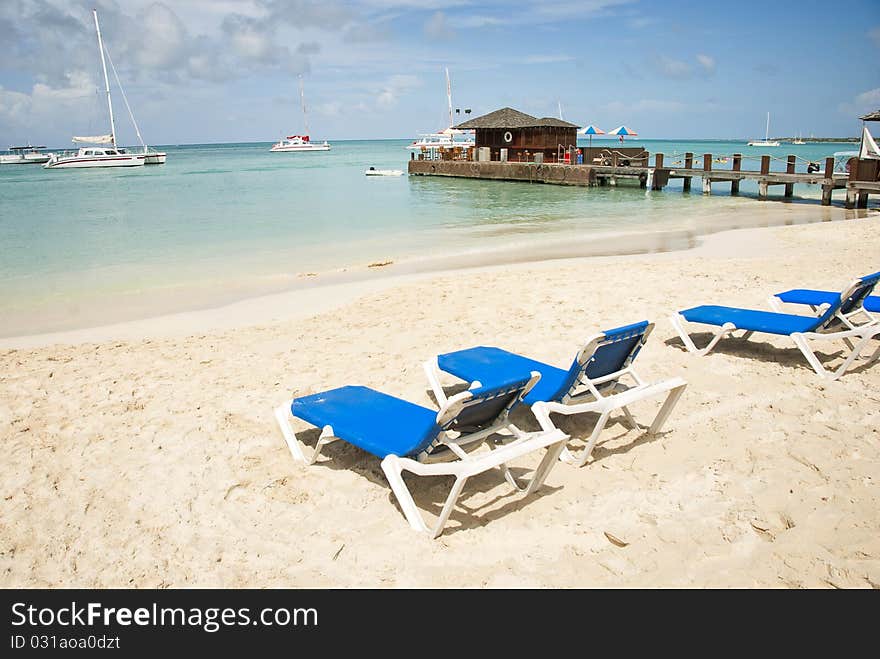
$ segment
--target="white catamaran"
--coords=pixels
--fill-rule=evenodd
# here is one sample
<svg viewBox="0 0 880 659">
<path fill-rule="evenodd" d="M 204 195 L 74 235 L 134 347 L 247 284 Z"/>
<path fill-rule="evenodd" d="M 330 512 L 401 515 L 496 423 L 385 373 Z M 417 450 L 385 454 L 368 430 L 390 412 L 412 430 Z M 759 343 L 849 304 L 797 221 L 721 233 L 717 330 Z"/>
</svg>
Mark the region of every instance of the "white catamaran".
<svg viewBox="0 0 880 659">
<path fill-rule="evenodd" d="M 453 111 L 451 87 L 448 68 L 445 68 L 448 112 L 448 127 L 438 132 L 422 134 L 405 148 L 409 150 L 418 150 L 424 153 L 430 152 L 434 154 L 439 148 L 448 149 L 459 147 L 466 149 L 475 145 L 473 131 L 462 130 L 453 128 Z"/>
<path fill-rule="evenodd" d="M 752 140 L 747 143 L 748 146 L 765 147 L 779 147 L 780 143 L 777 141 L 773 141 L 769 140 L 769 130 L 770 114 L 768 111 L 767 115 L 767 119 L 765 131 L 765 136 L 764 140 Z"/>
<path fill-rule="evenodd" d="M 301 135 L 289 135 L 272 146 L 270 152 L 307 152 L 328 151 L 332 148 L 326 140 L 322 143 L 312 143 L 310 140 L 308 122 L 304 94 L 303 80 L 300 74 L 299 79 L 301 102 L 303 115 L 305 134 Z"/>
<path fill-rule="evenodd" d="M 76 153 L 52 154 L 44 168 L 63 169 L 105 167 L 132 167 L 147 164 L 163 164 L 167 158 L 165 153 L 150 150 L 143 141 L 111 60 L 112 67 L 137 134 L 143 148 L 143 153 L 131 153 L 118 147 L 116 140 L 116 132 L 109 81 L 105 59 L 105 51 L 98 21 L 97 12 L 93 10 L 94 19 L 103 74 L 110 122 L 110 133 L 105 135 L 89 136 L 73 136 L 72 141 L 79 144 L 89 144 L 94 146 L 81 147 Z"/>
</svg>

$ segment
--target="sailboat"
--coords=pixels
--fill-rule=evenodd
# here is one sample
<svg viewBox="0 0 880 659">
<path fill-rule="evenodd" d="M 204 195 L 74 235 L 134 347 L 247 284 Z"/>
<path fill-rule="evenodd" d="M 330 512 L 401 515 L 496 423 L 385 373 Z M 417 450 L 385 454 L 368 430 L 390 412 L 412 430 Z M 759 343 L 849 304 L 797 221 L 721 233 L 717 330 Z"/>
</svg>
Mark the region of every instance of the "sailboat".
<svg viewBox="0 0 880 659">
<path fill-rule="evenodd" d="M 803 142 L 799 131 L 798 137 L 791 142 L 794 145 L 802 145 L 806 144 L 804 140 Z"/>
<path fill-rule="evenodd" d="M 328 151 L 332 148 L 326 140 L 322 143 L 312 143 L 310 140 L 308 122 L 304 94 L 303 78 L 300 74 L 299 79 L 301 102 L 303 115 L 305 134 L 301 135 L 289 135 L 272 146 L 270 152 L 307 152 Z"/>
<path fill-rule="evenodd" d="M 448 127 L 438 132 L 422 134 L 405 148 L 409 150 L 419 150 L 423 152 L 434 151 L 440 148 L 447 149 L 458 147 L 465 149 L 475 146 L 473 132 L 454 128 L 453 112 L 450 77 L 448 67 L 445 69 L 448 112 Z M 466 113 L 471 111 L 466 109 Z"/>
<path fill-rule="evenodd" d="M 62 154 L 53 154 L 43 167 L 61 169 L 107 167 L 123 167 L 144 166 L 147 157 L 143 154 L 130 154 L 117 146 L 116 139 L 115 123 L 102 39 L 96 9 L 93 13 L 105 84 L 105 91 L 107 99 L 110 122 L 110 133 L 106 135 L 88 136 L 74 136 L 71 140 L 75 143 L 84 143 L 98 146 L 81 147 L 77 153 L 72 155 Z"/>
<path fill-rule="evenodd" d="M 769 141 L 769 130 L 770 114 L 768 111 L 767 116 L 767 120 L 765 132 L 765 136 L 764 140 L 752 140 L 747 143 L 748 146 L 767 147 L 777 147 L 781 144 L 777 141 Z"/>
</svg>

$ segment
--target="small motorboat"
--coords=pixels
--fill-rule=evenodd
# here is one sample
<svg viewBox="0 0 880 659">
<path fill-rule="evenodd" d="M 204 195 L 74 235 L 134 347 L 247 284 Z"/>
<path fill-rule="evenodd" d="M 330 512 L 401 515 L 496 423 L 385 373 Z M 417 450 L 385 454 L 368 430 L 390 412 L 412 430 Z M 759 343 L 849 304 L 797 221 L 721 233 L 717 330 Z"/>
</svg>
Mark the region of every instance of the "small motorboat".
<svg viewBox="0 0 880 659">
<path fill-rule="evenodd" d="M 403 176 L 403 170 L 391 169 L 377 169 L 372 166 L 365 170 L 365 175 L 370 176 Z"/>
</svg>

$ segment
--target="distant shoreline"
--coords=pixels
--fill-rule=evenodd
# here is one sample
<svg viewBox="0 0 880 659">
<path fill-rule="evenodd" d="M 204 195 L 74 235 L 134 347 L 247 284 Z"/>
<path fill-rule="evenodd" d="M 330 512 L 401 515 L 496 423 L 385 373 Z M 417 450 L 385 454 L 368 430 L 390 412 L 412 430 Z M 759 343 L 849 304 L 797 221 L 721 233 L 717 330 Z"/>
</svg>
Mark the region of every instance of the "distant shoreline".
<svg viewBox="0 0 880 659">
<path fill-rule="evenodd" d="M 272 139 L 262 141 L 246 141 L 210 142 L 154 144 L 155 148 L 169 149 L 185 147 L 213 147 L 246 145 L 261 146 L 269 146 L 274 143 Z M 738 143 L 746 143 L 752 138 L 675 138 L 657 137 L 655 138 L 635 138 L 628 141 L 635 143 L 672 142 L 700 143 L 705 142 Z M 412 137 L 346 138 L 345 139 L 328 137 L 329 142 L 381 142 L 412 141 Z M 860 137 L 848 137 L 842 138 L 820 137 L 805 138 L 801 137 L 805 144 L 818 143 L 860 143 Z M 599 143 L 618 143 L 616 137 L 594 136 L 593 141 Z M 71 150 L 71 146 L 53 146 L 44 148 L 47 151 Z M 772 140 L 787 142 L 794 141 L 797 137 L 771 137 Z M 585 137 L 579 136 L 578 141 L 580 146 L 587 141 Z M 121 148 L 135 148 L 136 145 L 128 145 Z M 6 153 L 6 149 L 0 149 L 0 153 Z"/>
</svg>

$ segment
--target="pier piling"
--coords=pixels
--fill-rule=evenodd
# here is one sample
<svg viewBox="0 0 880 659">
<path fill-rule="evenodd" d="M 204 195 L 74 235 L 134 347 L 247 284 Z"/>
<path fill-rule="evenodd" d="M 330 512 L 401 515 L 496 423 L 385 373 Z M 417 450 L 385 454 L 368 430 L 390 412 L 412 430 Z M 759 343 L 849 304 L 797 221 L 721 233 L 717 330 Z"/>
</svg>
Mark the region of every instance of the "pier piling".
<svg viewBox="0 0 880 659">
<path fill-rule="evenodd" d="M 693 168 L 693 153 L 689 152 L 685 152 L 684 168 L 689 170 Z M 685 177 L 683 181 L 683 192 L 689 192 L 691 188 L 691 177 Z"/>
<path fill-rule="evenodd" d="M 834 162 L 834 157 L 827 157 L 825 162 L 824 181 L 822 187 L 822 196 L 821 201 L 822 205 L 830 205 L 832 200 L 832 192 L 834 188 L 833 178 Z"/>
<path fill-rule="evenodd" d="M 758 182 L 758 196 L 760 200 L 767 200 L 768 196 L 768 180 L 765 176 L 769 175 L 770 163 L 770 155 L 763 155 L 761 158 L 760 174 L 762 175 Z"/>
<path fill-rule="evenodd" d="M 703 155 L 703 170 L 704 174 L 702 178 L 702 186 L 704 194 L 711 194 L 711 178 L 710 174 L 712 167 L 712 154 L 707 153 Z"/>
<path fill-rule="evenodd" d="M 793 155 L 789 155 L 787 158 L 787 167 L 786 172 L 789 174 L 795 174 L 795 165 L 796 157 Z M 793 195 L 794 184 L 792 183 L 786 183 L 784 187 L 784 197 L 791 198 Z"/>
<path fill-rule="evenodd" d="M 741 171 L 742 158 L 742 154 L 737 153 L 733 155 L 732 171 L 737 172 Z M 734 178 L 731 182 L 731 195 L 735 195 L 739 194 L 739 187 L 740 183 L 739 179 Z"/>
</svg>

